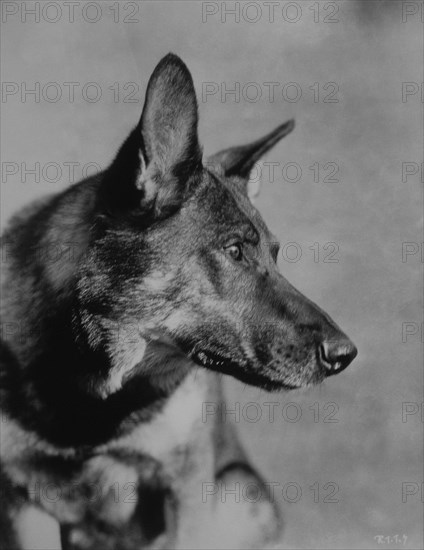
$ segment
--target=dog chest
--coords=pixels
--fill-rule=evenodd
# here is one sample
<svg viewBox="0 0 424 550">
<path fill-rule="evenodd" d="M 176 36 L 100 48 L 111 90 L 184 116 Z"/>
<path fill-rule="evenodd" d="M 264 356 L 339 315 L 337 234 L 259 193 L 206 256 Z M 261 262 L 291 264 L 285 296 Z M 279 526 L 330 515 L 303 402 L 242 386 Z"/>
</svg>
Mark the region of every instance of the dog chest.
<svg viewBox="0 0 424 550">
<path fill-rule="evenodd" d="M 123 437 L 109 443 L 104 448 L 104 452 L 129 450 L 138 454 L 151 457 L 162 463 L 167 462 L 174 455 L 191 446 L 194 441 L 204 438 L 209 437 L 207 425 L 202 422 L 202 411 L 209 394 L 209 387 L 208 383 L 210 375 L 202 369 L 194 369 L 168 399 L 161 411 L 156 414 L 149 422 L 141 423 L 130 433 Z"/>
</svg>

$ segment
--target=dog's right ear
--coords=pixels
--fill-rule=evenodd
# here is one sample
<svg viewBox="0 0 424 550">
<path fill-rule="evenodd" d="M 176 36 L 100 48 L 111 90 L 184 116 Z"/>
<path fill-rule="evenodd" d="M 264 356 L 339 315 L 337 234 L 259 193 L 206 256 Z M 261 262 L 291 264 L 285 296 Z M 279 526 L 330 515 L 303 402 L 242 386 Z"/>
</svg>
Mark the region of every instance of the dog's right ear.
<svg viewBox="0 0 424 550">
<path fill-rule="evenodd" d="M 156 220 L 166 217 L 180 206 L 187 187 L 188 179 L 196 175 L 197 171 L 201 169 L 202 154 L 197 135 L 198 117 L 196 95 L 191 75 L 188 69 L 179 57 L 173 54 L 167 54 L 160 62 L 155 69 L 148 83 L 145 102 L 140 121 L 120 150 L 112 165 L 106 174 L 104 187 L 109 210 L 113 209 L 138 211 L 150 219 Z"/>
</svg>

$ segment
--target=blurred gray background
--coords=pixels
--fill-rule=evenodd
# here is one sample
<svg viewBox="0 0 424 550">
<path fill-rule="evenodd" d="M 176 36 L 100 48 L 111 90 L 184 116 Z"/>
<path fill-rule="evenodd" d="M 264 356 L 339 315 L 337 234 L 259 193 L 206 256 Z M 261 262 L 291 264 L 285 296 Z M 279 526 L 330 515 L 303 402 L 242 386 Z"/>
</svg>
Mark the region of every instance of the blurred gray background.
<svg viewBox="0 0 424 550">
<path fill-rule="evenodd" d="M 295 286 L 328 311 L 357 344 L 360 355 L 344 373 L 309 391 L 271 395 L 228 380 L 228 408 L 240 407 L 239 427 L 249 452 L 268 482 L 277 483 L 275 493 L 284 510 L 286 526 L 281 548 L 423 548 L 422 461 L 423 342 L 418 331 L 422 330 L 422 207 L 423 106 L 420 87 L 423 80 L 423 2 L 367 1 L 274 2 L 274 9 L 258 2 L 233 3 L 184 1 L 118 2 L 111 2 L 77 3 L 72 21 L 68 8 L 60 13 L 55 2 L 36 20 L 17 2 L 3 2 L 1 81 L 2 228 L 15 209 L 48 192 L 64 190 L 70 183 L 70 163 L 74 163 L 74 181 L 108 163 L 140 115 L 147 80 L 159 59 L 171 50 L 181 56 L 191 70 L 199 97 L 201 139 L 206 152 L 255 139 L 290 117 L 296 118 L 297 128 L 263 160 L 275 163 L 275 178 L 269 178 L 269 164 L 257 168 L 263 187 L 256 205 L 283 245 L 280 261 L 281 271 Z M 274 423 L 270 421 L 268 402 L 276 402 Z M 238 96 L 221 94 L 237 84 Z M 37 95 L 24 94 L 39 82 Z M 26 9 L 36 8 L 33 2 L 24 2 Z"/>
</svg>

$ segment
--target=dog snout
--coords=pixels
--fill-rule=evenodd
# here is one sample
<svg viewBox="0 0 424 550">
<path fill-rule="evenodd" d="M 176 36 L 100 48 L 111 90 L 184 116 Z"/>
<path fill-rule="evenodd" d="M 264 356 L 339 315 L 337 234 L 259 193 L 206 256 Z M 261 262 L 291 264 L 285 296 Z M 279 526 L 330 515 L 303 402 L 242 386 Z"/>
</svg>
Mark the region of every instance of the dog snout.
<svg viewBox="0 0 424 550">
<path fill-rule="evenodd" d="M 344 370 L 353 360 L 356 356 L 358 352 L 356 346 L 346 337 L 335 340 L 333 339 L 322 342 L 319 347 L 319 353 L 321 364 L 325 367 L 327 376 L 335 375 Z"/>
</svg>

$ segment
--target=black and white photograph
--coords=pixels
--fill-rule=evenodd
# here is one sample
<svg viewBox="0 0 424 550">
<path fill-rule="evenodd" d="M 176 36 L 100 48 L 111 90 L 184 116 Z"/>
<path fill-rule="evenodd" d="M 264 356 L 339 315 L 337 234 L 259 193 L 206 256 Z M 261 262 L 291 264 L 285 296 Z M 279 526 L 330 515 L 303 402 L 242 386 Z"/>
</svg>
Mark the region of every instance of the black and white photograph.
<svg viewBox="0 0 424 550">
<path fill-rule="evenodd" d="M 424 306 L 424 4 L 422 0 L 134 0 L 1 0 L 0 9 L 1 330 L 0 335 L 0 550 L 422 550 L 424 546 Z"/>
</svg>

